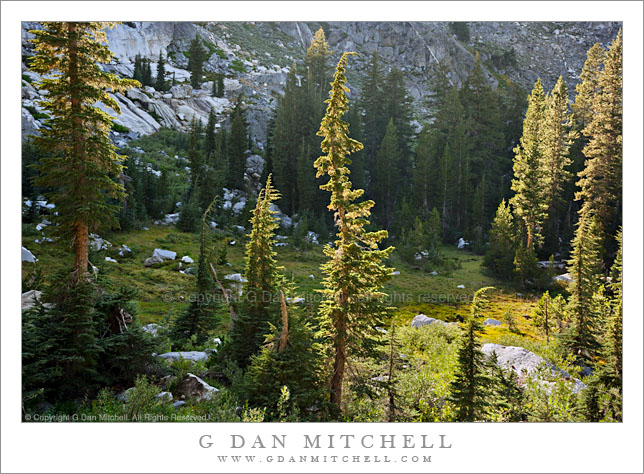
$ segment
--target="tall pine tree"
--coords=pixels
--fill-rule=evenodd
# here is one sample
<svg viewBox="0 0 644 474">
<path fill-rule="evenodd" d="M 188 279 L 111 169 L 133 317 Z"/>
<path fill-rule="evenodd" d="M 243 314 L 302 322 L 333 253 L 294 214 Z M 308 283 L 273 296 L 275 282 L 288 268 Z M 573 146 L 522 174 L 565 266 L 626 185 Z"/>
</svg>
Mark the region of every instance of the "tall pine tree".
<svg viewBox="0 0 644 474">
<path fill-rule="evenodd" d="M 99 65 L 111 62 L 112 54 L 106 44 L 105 28 L 115 25 L 96 22 L 44 22 L 42 30 L 34 31 L 35 54 L 31 62 L 31 69 L 41 75 L 40 88 L 49 92 L 41 105 L 51 117 L 35 141 L 47 154 L 40 162 L 37 184 L 51 190 L 46 197 L 56 205 L 57 215 L 53 218 L 59 225 L 54 228 L 57 234 L 69 241 L 74 251 L 73 282 L 88 280 L 89 248 L 89 234 L 116 224 L 114 205 L 109 202 L 109 198 L 120 200 L 124 189 L 113 179 L 122 174 L 122 158 L 108 136 L 114 120 L 95 105 L 100 102 L 120 113 L 120 108 L 108 91 L 120 91 L 139 85 L 137 81 L 121 79 L 116 75 L 104 72 Z"/>
<path fill-rule="evenodd" d="M 347 155 L 363 148 L 362 144 L 348 137 L 348 125 L 343 119 L 348 109 L 348 103 L 345 71 L 349 53 L 344 53 L 337 66 L 325 116 L 322 121 L 318 135 L 324 138 L 321 147 L 324 154 L 315 163 L 318 178 L 327 174 L 330 180 L 320 188 L 331 193 L 331 200 L 328 207 L 333 213 L 338 232 L 334 247 L 327 245 L 323 250 L 330 260 L 323 265 L 325 299 L 320 305 L 319 311 L 331 335 L 335 354 L 331 382 L 331 403 L 340 409 L 342 401 L 342 389 L 347 358 L 358 350 L 368 348 L 375 335 L 374 326 L 386 316 L 387 308 L 382 305 L 384 294 L 379 290 L 390 277 L 391 270 L 382 264 L 382 260 L 390 255 L 394 248 L 379 250 L 378 243 L 388 235 L 386 231 L 368 232 L 364 229 L 374 203 L 370 201 L 354 202 L 364 194 L 362 189 L 352 189 L 347 166 L 351 163 Z"/>
</svg>

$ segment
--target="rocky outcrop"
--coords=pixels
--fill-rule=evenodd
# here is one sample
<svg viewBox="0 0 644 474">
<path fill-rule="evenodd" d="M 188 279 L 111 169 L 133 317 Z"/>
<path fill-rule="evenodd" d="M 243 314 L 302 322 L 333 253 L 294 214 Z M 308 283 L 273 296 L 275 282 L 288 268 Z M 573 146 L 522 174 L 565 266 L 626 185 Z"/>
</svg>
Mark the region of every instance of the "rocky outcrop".
<svg viewBox="0 0 644 474">
<path fill-rule="evenodd" d="M 34 263 L 38 260 L 33 254 L 33 253 L 23 246 L 21 250 L 21 261 L 23 262 Z"/>
<path fill-rule="evenodd" d="M 533 375 L 537 373 L 539 369 L 546 369 L 551 378 L 563 378 L 570 381 L 575 384 L 573 390 L 575 393 L 587 386 L 583 382 L 570 376 L 567 372 L 557 367 L 540 356 L 522 347 L 510 346 L 505 346 L 491 343 L 483 344 L 481 351 L 488 357 L 492 357 L 492 353 L 496 353 L 498 366 L 512 370 L 519 376 Z M 550 383 L 544 380 L 543 383 Z"/>
</svg>

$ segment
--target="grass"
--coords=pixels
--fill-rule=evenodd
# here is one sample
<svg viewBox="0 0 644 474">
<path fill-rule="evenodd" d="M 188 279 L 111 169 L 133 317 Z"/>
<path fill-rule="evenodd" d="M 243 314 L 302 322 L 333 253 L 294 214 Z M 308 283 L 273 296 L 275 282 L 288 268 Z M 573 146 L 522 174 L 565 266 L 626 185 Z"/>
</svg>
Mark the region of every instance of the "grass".
<svg viewBox="0 0 644 474">
<path fill-rule="evenodd" d="M 469 307 L 474 291 L 485 286 L 496 287 L 489 293 L 490 305 L 484 316 L 504 321 L 504 314 L 509 310 L 513 313 L 520 333 L 529 340 L 539 341 L 543 338 L 536 333 L 524 315 L 530 313 L 537 301 L 539 295 L 518 296 L 516 288 L 487 274 L 482 267 L 482 257 L 446 246 L 442 251 L 445 255 L 458 260 L 460 268 L 434 276 L 404 263 L 394 255 L 389 264 L 400 272 L 387 283 L 385 289 L 394 310 L 392 316 L 398 323 L 406 325 L 419 313 L 446 321 L 459 321 L 469 313 Z M 151 256 L 156 247 L 176 251 L 177 260 L 186 254 L 197 261 L 199 246 L 198 234 L 183 233 L 172 227 L 150 225 L 148 230 L 104 233 L 100 235 L 112 243 L 111 249 L 89 255 L 92 263 L 99 268 L 99 273 L 115 286 L 127 286 L 139 290 L 138 315 L 143 324 L 154 322 L 163 323 L 164 319 L 173 317 L 187 306 L 187 299 L 194 292 L 195 277 L 180 273 L 178 261 L 152 268 L 143 266 L 145 259 Z M 305 297 L 308 304 L 315 306 L 319 300 L 317 290 L 322 288 L 323 275 L 319 267 L 326 259 L 322 252 L 322 246 L 313 246 L 310 250 L 302 251 L 287 246 L 276 248 L 278 263 L 284 267 L 284 274 L 296 284 L 298 294 Z M 45 280 L 57 270 L 71 267 L 72 260 L 71 252 L 59 243 L 34 243 L 41 233 L 26 231 L 23 235 L 23 245 L 32 251 L 40 261 L 36 264 L 42 271 Z M 244 273 L 244 241 L 238 237 L 218 230 L 209 232 L 208 238 L 213 255 L 231 238 L 236 239 L 236 246 L 227 245 L 227 260 L 231 265 L 215 265 L 219 278 L 225 284 L 229 283 L 222 276 L 233 273 Z M 487 327 L 483 342 L 497 342 L 514 335 L 504 322 L 503 326 Z M 117 255 L 117 247 L 124 243 L 133 250 L 133 255 L 127 259 Z M 33 270 L 33 265 L 23 265 L 23 278 Z M 119 263 L 105 262 L 105 255 L 115 258 Z M 226 311 L 222 309 L 224 326 L 227 322 Z"/>
</svg>

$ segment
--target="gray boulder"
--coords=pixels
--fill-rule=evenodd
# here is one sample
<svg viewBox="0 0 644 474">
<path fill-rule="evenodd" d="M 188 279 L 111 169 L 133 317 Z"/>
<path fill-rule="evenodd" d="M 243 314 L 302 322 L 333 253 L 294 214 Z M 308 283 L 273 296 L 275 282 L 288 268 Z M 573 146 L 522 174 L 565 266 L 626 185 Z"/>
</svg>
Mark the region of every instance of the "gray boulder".
<svg viewBox="0 0 644 474">
<path fill-rule="evenodd" d="M 568 272 L 564 274 L 553 277 L 553 281 L 560 282 L 566 284 L 572 283 L 574 280 Z"/>
<path fill-rule="evenodd" d="M 21 252 L 21 261 L 30 263 L 34 263 L 38 260 L 33 254 L 33 253 L 23 246 Z"/>
<path fill-rule="evenodd" d="M 153 257 L 157 257 L 161 259 L 162 260 L 174 260 L 176 257 L 176 252 L 157 248 L 156 247 L 153 253 Z"/>
<path fill-rule="evenodd" d="M 502 324 L 501 322 L 497 320 L 492 318 L 487 318 L 483 323 L 484 326 L 499 326 Z"/>
<path fill-rule="evenodd" d="M 439 319 L 428 317 L 424 314 L 419 314 L 412 319 L 411 326 L 417 329 L 421 327 L 429 325 L 436 324 L 443 326 L 447 326 L 449 324 Z"/>
<path fill-rule="evenodd" d="M 35 290 L 31 290 L 21 294 L 21 310 L 24 311 L 31 309 L 42 296 L 42 292 Z M 49 306 L 47 303 L 43 306 Z"/>
<path fill-rule="evenodd" d="M 124 403 L 128 403 L 132 392 L 133 391 L 135 390 L 135 387 L 131 387 L 120 393 L 117 397 L 118 400 L 123 402 Z"/>
<path fill-rule="evenodd" d="M 171 401 L 173 400 L 173 396 L 171 392 L 163 391 L 157 394 L 157 398 L 163 401 Z"/>
<path fill-rule="evenodd" d="M 226 275 L 225 274 L 224 279 L 236 282 L 238 283 L 242 283 L 247 282 L 247 278 L 246 280 L 240 273 L 235 273 L 233 274 Z"/>
<path fill-rule="evenodd" d="M 213 387 L 194 374 L 188 373 L 186 378 L 181 383 L 177 391 L 181 398 L 192 399 L 196 401 L 209 400 L 219 391 L 217 388 Z"/>
<path fill-rule="evenodd" d="M 150 323 L 150 324 L 143 326 L 142 325 L 142 330 L 147 333 L 154 337 L 156 337 L 161 326 L 155 323 Z"/>
</svg>

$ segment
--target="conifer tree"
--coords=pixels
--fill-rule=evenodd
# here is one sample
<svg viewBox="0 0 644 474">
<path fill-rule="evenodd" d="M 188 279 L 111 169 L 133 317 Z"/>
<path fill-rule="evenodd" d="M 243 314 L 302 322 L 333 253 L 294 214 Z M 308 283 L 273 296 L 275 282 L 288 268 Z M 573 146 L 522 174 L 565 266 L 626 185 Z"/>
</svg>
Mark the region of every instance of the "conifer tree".
<svg viewBox="0 0 644 474">
<path fill-rule="evenodd" d="M 59 225 L 55 227 L 56 233 L 70 242 L 74 252 L 73 281 L 77 283 L 88 279 L 89 249 L 89 234 L 115 224 L 115 206 L 107 201 L 109 197 L 120 201 L 124 188 L 113 179 L 121 175 L 123 157 L 117 154 L 116 148 L 108 137 L 114 120 L 95 105 L 99 101 L 120 113 L 120 107 L 107 91 L 120 91 L 139 85 L 137 81 L 121 79 L 114 74 L 103 72 L 99 65 L 111 62 L 112 54 L 107 46 L 104 28 L 115 26 L 98 22 L 79 23 L 75 22 L 44 22 L 44 30 L 34 31 L 35 54 L 30 67 L 42 76 L 39 87 L 49 92 L 42 104 L 51 118 L 35 140 L 38 146 L 48 153 L 41 161 L 37 184 L 51 190 L 46 197 L 55 204 L 58 215 L 53 217 Z"/>
<path fill-rule="evenodd" d="M 231 116 L 231 123 L 230 140 L 228 144 L 228 186 L 233 189 L 243 189 L 244 185 L 244 175 L 246 168 L 246 152 L 248 144 L 247 126 L 241 104 L 241 98 L 238 99 Z"/>
<path fill-rule="evenodd" d="M 484 262 L 487 267 L 497 275 L 510 279 L 512 278 L 514 265 L 514 257 L 516 250 L 516 233 L 514 227 L 513 216 L 511 212 L 510 205 L 503 199 L 498 208 L 489 234 L 489 248 L 486 254 Z"/>
<path fill-rule="evenodd" d="M 141 68 L 142 82 L 143 86 L 152 86 L 152 78 L 151 67 L 149 58 L 142 58 Z"/>
<path fill-rule="evenodd" d="M 298 132 L 298 101 L 297 78 L 297 68 L 294 61 L 287 75 L 284 94 L 280 99 L 276 112 L 275 125 L 272 140 L 273 145 L 272 166 L 276 186 L 281 190 L 281 197 L 280 205 L 282 209 L 291 214 L 295 213 L 297 202 L 297 159 L 301 150 L 302 142 Z"/>
<path fill-rule="evenodd" d="M 399 147 L 397 129 L 392 118 L 390 119 L 383 139 L 376 156 L 376 162 L 375 173 L 373 177 L 373 192 L 374 198 L 378 203 L 375 214 L 379 217 L 378 221 L 384 228 L 389 228 L 392 222 L 393 216 L 393 210 L 396 204 L 396 197 L 399 191 L 400 185 L 400 171 L 398 167 L 401 154 Z"/>
<path fill-rule="evenodd" d="M 313 36 L 312 42 L 306 52 L 305 61 L 305 66 L 310 71 L 311 77 L 317 98 L 316 105 L 322 106 L 322 101 L 326 93 L 326 89 L 328 85 L 328 69 L 327 62 L 332 52 L 329 48 L 325 37 L 324 30 L 320 27 Z"/>
<path fill-rule="evenodd" d="M 170 336 L 172 340 L 180 344 L 188 340 L 193 336 L 196 336 L 198 345 L 205 342 L 211 332 L 216 328 L 219 321 L 217 314 L 218 305 L 215 296 L 215 289 L 209 269 L 209 257 L 206 241 L 208 229 L 207 220 L 216 200 L 213 200 L 203 214 L 201 218 L 200 237 L 200 250 L 197 270 L 196 293 L 191 296 L 190 303 L 187 309 L 176 318 L 171 329 Z"/>
<path fill-rule="evenodd" d="M 601 356 L 605 363 L 600 370 L 600 377 L 606 386 L 616 388 L 621 391 L 622 381 L 622 338 L 623 326 L 622 319 L 623 315 L 622 304 L 622 298 L 623 294 L 622 285 L 623 274 L 622 261 L 622 233 L 620 228 L 616 239 L 619 245 L 617 254 L 611 269 L 611 280 L 609 287 L 612 293 L 611 304 L 612 309 L 605 323 L 605 327 L 603 333 Z"/>
<path fill-rule="evenodd" d="M 368 73 L 362 93 L 362 104 L 364 108 L 364 148 L 368 165 L 367 169 L 372 175 L 375 165 L 377 151 L 385 134 L 388 118 L 385 113 L 383 91 L 383 75 L 382 66 L 377 52 L 374 48 L 368 67 Z"/>
<path fill-rule="evenodd" d="M 570 260 L 568 262 L 569 272 L 573 280 L 570 289 L 570 297 L 567 310 L 572 321 L 572 326 L 563 336 L 564 343 L 578 360 L 592 361 L 597 352 L 598 346 L 597 338 L 598 324 L 594 319 L 592 310 L 593 296 L 601 284 L 600 278 L 602 265 L 601 258 L 601 242 L 598 228 L 595 218 L 586 215 L 582 215 L 578 224 L 575 237 L 572 244 L 573 247 Z"/>
<path fill-rule="evenodd" d="M 316 192 L 315 181 L 315 172 L 313 166 L 313 159 L 311 159 L 311 144 L 306 142 L 303 137 L 301 147 L 297 159 L 297 177 L 298 199 L 298 208 L 300 212 L 312 211 L 314 208 Z"/>
<path fill-rule="evenodd" d="M 133 79 L 141 83 L 143 82 L 142 71 L 142 61 L 141 57 L 138 53 L 135 57 L 135 59 L 133 69 Z"/>
<path fill-rule="evenodd" d="M 491 406 L 492 421 L 507 422 L 518 422 L 525 421 L 525 415 L 524 411 L 525 397 L 523 390 L 519 385 L 518 376 L 512 369 L 505 369 L 497 364 L 498 358 L 496 352 L 493 352 L 488 364 L 491 369 L 491 386 L 493 394 Z"/>
<path fill-rule="evenodd" d="M 317 405 L 319 417 L 323 412 L 322 408 L 325 404 L 323 385 L 323 351 L 319 343 L 315 342 L 312 325 L 305 320 L 305 315 L 298 310 L 291 307 L 285 315 L 286 321 L 278 326 L 271 324 L 264 343 L 258 353 L 252 356 L 247 371 L 248 398 L 250 405 L 269 408 L 268 418 L 274 418 L 277 413 L 277 404 L 282 387 L 287 386 L 290 392 L 292 404 L 299 414 L 298 421 L 311 420 L 313 414 L 311 408 Z M 285 337 L 286 342 L 282 348 L 279 344 Z"/>
<path fill-rule="evenodd" d="M 191 42 L 188 53 L 189 58 L 188 63 L 188 69 L 191 73 L 191 84 L 194 89 L 198 89 L 201 84 L 203 72 L 203 64 L 207 59 L 207 52 L 202 46 L 200 38 L 197 35 Z"/>
<path fill-rule="evenodd" d="M 523 133 L 519 144 L 514 150 L 515 155 L 514 164 L 514 176 L 511 187 L 515 194 L 510 200 L 516 216 L 522 219 L 526 232 L 526 249 L 532 249 L 541 242 L 541 226 L 546 216 L 547 206 L 542 192 L 544 176 L 543 159 L 543 132 L 545 99 L 541 81 L 537 80 L 530 97 L 523 128 Z"/>
<path fill-rule="evenodd" d="M 363 148 L 362 144 L 348 137 L 348 125 L 343 118 L 348 109 L 348 103 L 345 71 L 349 54 L 344 52 L 337 66 L 325 115 L 322 121 L 318 135 L 323 137 L 321 148 L 325 154 L 316 160 L 317 177 L 328 175 L 329 181 L 320 188 L 331 193 L 331 201 L 328 207 L 333 213 L 338 232 L 334 247 L 325 246 L 324 251 L 330 260 L 321 267 L 325 274 L 323 295 L 327 298 L 320 304 L 320 314 L 330 332 L 335 352 L 331 385 L 331 403 L 340 409 L 342 401 L 342 388 L 347 358 L 358 350 L 368 348 L 375 332 L 374 325 L 385 316 L 387 309 L 382 303 L 384 295 L 379 289 L 390 278 L 391 270 L 380 263 L 391 254 L 393 248 L 378 250 L 378 243 L 387 236 L 387 231 L 368 232 L 364 229 L 374 203 L 370 201 L 354 202 L 363 195 L 363 190 L 353 188 L 348 176 L 351 160 L 346 156 Z"/>
<path fill-rule="evenodd" d="M 390 71 L 385 80 L 384 88 L 385 94 L 385 120 L 392 120 L 396 128 L 396 132 L 399 151 L 399 159 L 395 164 L 398 168 L 398 174 L 402 179 L 407 180 L 411 177 L 412 163 L 412 141 L 414 137 L 414 132 L 411 122 L 413 118 L 413 109 L 412 100 L 406 88 L 402 71 L 394 68 Z M 385 127 L 385 136 L 388 130 Z"/>
<path fill-rule="evenodd" d="M 560 199 L 562 189 L 566 182 L 571 177 L 567 168 L 571 163 L 569 156 L 569 149 L 572 137 L 570 131 L 572 124 L 571 117 L 568 111 L 568 92 L 566 84 L 560 75 L 550 95 L 546 100 L 543 136 L 543 158 L 544 174 L 547 180 L 547 186 L 545 199 L 548 207 L 556 207 Z"/>
<path fill-rule="evenodd" d="M 582 201 L 582 207 L 579 213 L 595 215 L 603 240 L 615 232 L 620 223 L 622 196 L 622 181 L 621 177 L 622 163 L 622 37 L 621 29 L 608 51 L 604 63 L 604 67 L 599 76 L 598 85 L 600 90 L 594 97 L 592 104 L 592 118 L 582 132 L 589 140 L 583 151 L 586 158 L 586 166 L 579 174 L 579 180 L 577 184 L 581 189 L 575 198 Z M 609 250 L 614 250 L 614 245 L 609 245 Z"/>
<path fill-rule="evenodd" d="M 205 130 L 205 141 L 204 145 L 205 161 L 210 165 L 214 164 L 215 159 L 216 141 L 215 130 L 216 118 L 215 113 L 213 108 L 209 112 L 207 124 Z"/>
<path fill-rule="evenodd" d="M 264 188 L 260 191 L 251 220 L 251 230 L 246 248 L 245 263 L 245 282 L 243 292 L 244 297 L 242 308 L 233 324 L 231 332 L 231 347 L 233 357 L 241 368 L 245 368 L 251 355 L 257 352 L 270 330 L 270 324 L 276 327 L 278 310 L 276 296 L 283 283 L 282 268 L 277 265 L 275 258 L 274 244 L 276 243 L 275 233 L 279 225 L 270 206 L 280 197 L 279 192 L 272 186 L 270 174 Z"/>
<path fill-rule="evenodd" d="M 599 92 L 599 78 L 603 63 L 605 52 L 599 43 L 595 43 L 587 53 L 587 58 L 580 74 L 581 82 L 575 87 L 576 94 L 574 103 L 570 105 L 574 115 L 575 128 L 579 131 L 583 130 L 590 122 L 592 117 L 592 111 L 593 99 Z"/>
<path fill-rule="evenodd" d="M 561 76 L 560 76 L 550 95 L 546 99 L 545 113 L 543 129 L 543 155 L 542 160 L 545 190 L 544 191 L 544 200 L 549 209 L 547 218 L 544 224 L 544 239 L 547 246 L 554 252 L 559 251 L 561 234 L 560 227 L 563 211 L 562 206 L 564 202 L 562 198 L 571 176 L 569 168 L 572 163 L 570 157 L 570 149 L 575 133 L 572 129 L 572 118 L 568 111 L 568 93 L 566 85 Z"/>
<path fill-rule="evenodd" d="M 476 291 L 471 306 L 470 314 L 465 322 L 465 327 L 458 353 L 457 369 L 455 377 L 451 384 L 451 390 L 450 401 L 456 406 L 456 421 L 482 421 L 486 415 L 490 404 L 487 397 L 491 382 L 488 372 L 487 363 L 481 349 L 479 336 L 483 329 L 481 320 L 488 301 L 485 293 L 491 287 L 486 287 Z"/>
<path fill-rule="evenodd" d="M 532 313 L 532 324 L 545 334 L 548 345 L 550 341 L 550 335 L 554 327 L 555 319 L 553 316 L 552 305 L 552 298 L 547 290 L 541 297 Z"/>
<path fill-rule="evenodd" d="M 157 75 L 155 81 L 155 89 L 158 91 L 166 91 L 165 72 L 165 61 L 161 52 L 159 55 L 159 60 L 157 66 Z"/>
</svg>

